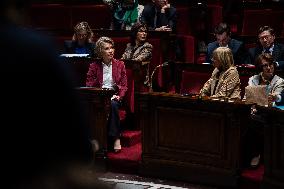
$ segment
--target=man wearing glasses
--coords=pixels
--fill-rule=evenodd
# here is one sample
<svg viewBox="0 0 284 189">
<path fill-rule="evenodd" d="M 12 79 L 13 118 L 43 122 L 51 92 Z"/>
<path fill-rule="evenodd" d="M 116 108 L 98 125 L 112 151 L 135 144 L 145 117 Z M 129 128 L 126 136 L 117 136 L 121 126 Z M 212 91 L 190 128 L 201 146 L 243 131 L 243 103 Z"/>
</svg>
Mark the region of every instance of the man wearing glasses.
<svg viewBox="0 0 284 189">
<path fill-rule="evenodd" d="M 284 45 L 275 42 L 275 33 L 274 29 L 269 26 L 263 26 L 259 28 L 258 33 L 258 41 L 259 41 L 258 45 L 254 48 L 249 49 L 249 50 L 251 57 L 253 63 L 257 57 L 261 54 L 264 53 L 270 53 L 276 62 L 277 67 L 282 70 L 284 70 Z"/>
</svg>

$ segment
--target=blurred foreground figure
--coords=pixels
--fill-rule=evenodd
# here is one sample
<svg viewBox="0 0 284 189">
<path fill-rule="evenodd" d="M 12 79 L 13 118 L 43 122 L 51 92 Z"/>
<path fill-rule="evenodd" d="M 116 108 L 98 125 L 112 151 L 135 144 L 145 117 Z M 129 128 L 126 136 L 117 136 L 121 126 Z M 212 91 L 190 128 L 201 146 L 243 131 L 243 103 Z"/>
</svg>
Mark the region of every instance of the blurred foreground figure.
<svg viewBox="0 0 284 189">
<path fill-rule="evenodd" d="M 1 91 L 0 95 L 1 103 L 1 153 L 2 159 L 1 169 L 4 173 L 3 184 L 8 188 L 54 188 L 52 189 L 86 188 L 90 180 L 95 183 L 95 179 L 88 179 L 88 175 L 87 168 L 92 157 L 91 146 L 88 139 L 88 131 L 81 116 L 82 112 L 74 88 L 72 75 L 70 71 L 57 61 L 57 54 L 47 38 L 20 26 L 23 22 L 28 5 L 26 0 L 2 0 L 0 3 L 0 54 L 1 59 L 0 66 L 0 75 Z"/>
</svg>

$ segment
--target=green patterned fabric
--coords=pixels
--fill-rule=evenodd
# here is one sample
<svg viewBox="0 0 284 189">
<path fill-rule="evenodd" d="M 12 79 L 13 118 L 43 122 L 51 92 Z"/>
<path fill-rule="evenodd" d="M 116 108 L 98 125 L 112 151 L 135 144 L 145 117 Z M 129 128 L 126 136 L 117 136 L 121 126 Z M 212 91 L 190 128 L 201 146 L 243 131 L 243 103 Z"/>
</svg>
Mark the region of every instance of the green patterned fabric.
<svg viewBox="0 0 284 189">
<path fill-rule="evenodd" d="M 133 23 L 135 23 L 137 21 L 138 17 L 138 9 L 137 11 L 138 4 L 138 0 L 134 0 L 134 7 L 133 5 L 132 9 L 126 10 L 120 5 L 122 4 L 118 5 L 118 6 L 116 10 L 115 9 L 114 17 L 119 21 L 122 23 L 125 23 L 127 25 Z"/>
</svg>

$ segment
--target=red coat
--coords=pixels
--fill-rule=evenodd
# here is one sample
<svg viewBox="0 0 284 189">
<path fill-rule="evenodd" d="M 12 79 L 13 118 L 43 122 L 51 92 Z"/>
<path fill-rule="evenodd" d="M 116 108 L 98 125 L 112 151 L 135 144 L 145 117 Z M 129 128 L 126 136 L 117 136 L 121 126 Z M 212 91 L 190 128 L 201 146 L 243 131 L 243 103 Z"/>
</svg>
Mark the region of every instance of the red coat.
<svg viewBox="0 0 284 189">
<path fill-rule="evenodd" d="M 118 61 L 120 60 L 113 59 L 112 62 L 112 77 L 115 84 L 117 85 L 118 89 L 118 95 L 122 98 L 124 97 L 127 90 L 127 79 L 125 66 L 123 61 Z M 97 61 L 90 64 L 89 69 L 87 74 L 86 85 L 88 87 L 96 87 L 100 88 L 102 87 L 103 79 L 103 68 L 102 63 L 103 62 Z"/>
</svg>

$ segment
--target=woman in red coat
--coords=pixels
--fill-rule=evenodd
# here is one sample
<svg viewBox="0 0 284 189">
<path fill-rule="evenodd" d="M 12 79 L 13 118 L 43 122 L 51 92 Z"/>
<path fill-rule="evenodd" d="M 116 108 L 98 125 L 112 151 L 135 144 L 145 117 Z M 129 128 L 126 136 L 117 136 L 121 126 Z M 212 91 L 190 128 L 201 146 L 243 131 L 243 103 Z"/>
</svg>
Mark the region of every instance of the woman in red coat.
<svg viewBox="0 0 284 189">
<path fill-rule="evenodd" d="M 111 107 L 112 107 L 108 125 L 108 135 L 114 141 L 114 145 L 113 150 L 118 153 L 121 149 L 120 140 L 120 136 L 121 132 L 119 114 L 118 110 L 121 105 L 121 102 L 127 90 L 127 82 L 126 71 L 125 67 L 124 62 L 114 59 L 114 43 L 112 39 L 107 37 L 100 37 L 96 43 L 96 54 L 100 59 L 90 64 L 90 66 L 87 74 L 86 87 L 92 87 L 107 88 L 112 89 L 116 91 L 115 95 L 112 96 L 111 101 Z"/>
</svg>

